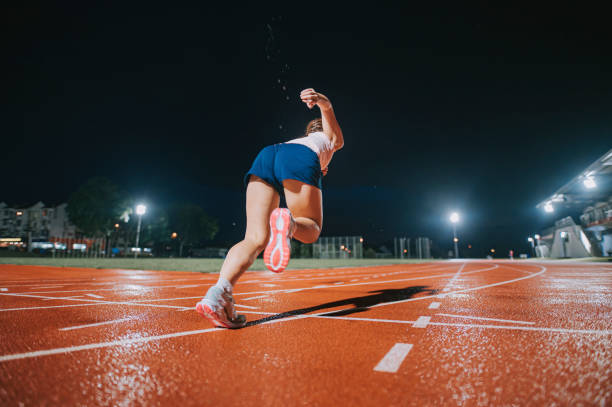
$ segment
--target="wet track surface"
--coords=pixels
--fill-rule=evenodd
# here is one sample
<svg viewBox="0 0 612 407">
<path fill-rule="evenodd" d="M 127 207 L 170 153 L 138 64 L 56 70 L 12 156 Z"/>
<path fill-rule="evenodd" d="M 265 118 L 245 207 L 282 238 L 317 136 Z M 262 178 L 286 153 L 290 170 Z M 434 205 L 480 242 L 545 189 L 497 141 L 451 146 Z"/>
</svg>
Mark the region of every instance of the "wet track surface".
<svg viewBox="0 0 612 407">
<path fill-rule="evenodd" d="M 216 329 L 192 309 L 218 276 L 198 273 L 79 269 L 0 265 L 0 405 L 322 405 L 612 405 L 612 266 L 602 263 L 546 263 L 468 261 L 358 268 L 289 271 L 279 275 L 266 272 L 247 272 L 234 290 L 238 312 L 246 314 L 250 323 L 241 330 Z"/>
</svg>

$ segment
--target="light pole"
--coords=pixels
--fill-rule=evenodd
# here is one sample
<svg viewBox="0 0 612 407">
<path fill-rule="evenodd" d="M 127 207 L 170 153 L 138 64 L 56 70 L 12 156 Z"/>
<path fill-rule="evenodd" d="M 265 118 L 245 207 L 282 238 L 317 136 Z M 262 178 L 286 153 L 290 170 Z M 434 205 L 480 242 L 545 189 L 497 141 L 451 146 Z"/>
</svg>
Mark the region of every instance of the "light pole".
<svg viewBox="0 0 612 407">
<path fill-rule="evenodd" d="M 143 216 L 146 212 L 146 206 L 142 204 L 140 204 L 136 206 L 136 213 L 138 216 L 137 232 L 136 239 L 136 249 L 134 255 L 135 258 L 137 258 L 139 250 L 139 243 L 141 226 L 142 214 Z"/>
<path fill-rule="evenodd" d="M 539 234 L 535 234 L 534 236 L 536 245 L 536 257 L 541 257 L 540 242 L 541 237 Z"/>
<path fill-rule="evenodd" d="M 453 212 L 450 216 L 450 220 L 453 226 L 453 240 L 454 244 L 455 258 L 458 258 L 458 240 L 456 230 L 456 225 L 459 221 L 459 215 L 457 212 Z"/>
<path fill-rule="evenodd" d="M 529 235 L 527 239 L 531 246 L 532 251 L 532 255 L 535 257 L 537 257 L 536 254 L 534 240 L 534 238 L 530 236 Z"/>
</svg>

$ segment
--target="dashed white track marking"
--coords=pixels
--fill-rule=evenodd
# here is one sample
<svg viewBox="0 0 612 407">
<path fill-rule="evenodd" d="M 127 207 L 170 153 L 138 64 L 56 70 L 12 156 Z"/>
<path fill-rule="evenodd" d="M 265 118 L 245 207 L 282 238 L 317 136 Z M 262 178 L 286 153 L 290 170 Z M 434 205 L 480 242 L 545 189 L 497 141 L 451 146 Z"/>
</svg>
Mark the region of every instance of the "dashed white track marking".
<svg viewBox="0 0 612 407">
<path fill-rule="evenodd" d="M 396 343 L 391 349 L 383 358 L 373 369 L 375 371 L 393 373 L 397 372 L 402 363 L 412 348 L 413 346 L 412 344 Z"/>
<path fill-rule="evenodd" d="M 80 329 L 99 326 L 116 323 L 128 321 L 134 319 L 134 317 L 128 317 L 124 318 L 108 321 L 90 324 L 74 326 L 63 328 L 59 328 L 60 331 L 66 331 L 71 330 Z"/>
<path fill-rule="evenodd" d="M 440 307 L 440 303 L 438 302 L 432 302 L 429 306 L 428 308 L 431 309 L 438 309 Z"/>
<path fill-rule="evenodd" d="M 469 316 L 457 315 L 453 314 L 438 313 L 435 315 L 445 316 L 455 318 L 473 319 L 482 320 L 511 323 L 522 324 L 534 325 L 536 323 L 534 322 L 523 321 L 511 320 L 500 319 L 490 318 L 481 317 Z"/>
<path fill-rule="evenodd" d="M 420 316 L 415 322 L 413 325 L 414 328 L 426 328 L 430 322 L 431 318 L 432 317 L 424 316 Z"/>
<path fill-rule="evenodd" d="M 89 293 L 84 295 L 89 297 L 101 299 L 104 298 L 103 296 L 95 294 L 94 294 Z"/>
<path fill-rule="evenodd" d="M 8 290 L 7 288 L 0 288 L 0 291 L 5 292 L 9 291 Z"/>
</svg>

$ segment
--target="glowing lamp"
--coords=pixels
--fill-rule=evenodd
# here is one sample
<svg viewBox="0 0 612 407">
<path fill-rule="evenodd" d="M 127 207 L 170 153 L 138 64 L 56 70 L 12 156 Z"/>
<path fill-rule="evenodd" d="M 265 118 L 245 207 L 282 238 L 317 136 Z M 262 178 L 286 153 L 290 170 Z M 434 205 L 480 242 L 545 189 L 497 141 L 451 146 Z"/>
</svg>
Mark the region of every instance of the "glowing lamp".
<svg viewBox="0 0 612 407">
<path fill-rule="evenodd" d="M 136 214 L 139 215 L 144 215 L 146 213 L 146 209 L 147 209 L 145 205 L 141 204 L 140 204 L 136 206 Z"/>
<path fill-rule="evenodd" d="M 551 202 L 549 200 L 544 206 L 544 208 L 545 212 L 550 213 L 554 211 L 554 209 Z"/>
</svg>

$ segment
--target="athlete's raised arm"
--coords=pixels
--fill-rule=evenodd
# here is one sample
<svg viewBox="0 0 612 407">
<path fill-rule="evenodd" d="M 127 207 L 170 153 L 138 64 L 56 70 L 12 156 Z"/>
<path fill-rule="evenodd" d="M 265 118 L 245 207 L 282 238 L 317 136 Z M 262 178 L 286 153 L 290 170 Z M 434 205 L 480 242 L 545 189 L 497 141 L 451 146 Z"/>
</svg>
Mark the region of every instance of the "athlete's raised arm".
<svg viewBox="0 0 612 407">
<path fill-rule="evenodd" d="M 343 134 L 335 116 L 332 105 L 328 98 L 324 95 L 315 91 L 313 88 L 303 89 L 300 95 L 302 101 L 311 109 L 316 105 L 318 106 L 321 112 L 323 130 L 333 143 L 336 151 L 342 148 L 344 144 Z"/>
</svg>

